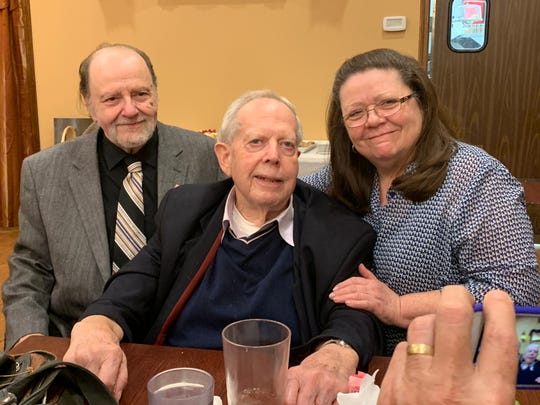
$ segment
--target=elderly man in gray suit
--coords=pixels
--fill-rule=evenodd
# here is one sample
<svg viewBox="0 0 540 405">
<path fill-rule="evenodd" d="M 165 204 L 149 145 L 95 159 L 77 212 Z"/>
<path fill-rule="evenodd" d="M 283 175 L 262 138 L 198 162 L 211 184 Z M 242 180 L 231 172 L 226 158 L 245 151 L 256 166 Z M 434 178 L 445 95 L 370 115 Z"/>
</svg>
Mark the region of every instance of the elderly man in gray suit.
<svg viewBox="0 0 540 405">
<path fill-rule="evenodd" d="M 9 259 L 10 274 L 3 286 L 3 301 L 6 320 L 6 349 L 34 334 L 69 336 L 72 327 L 86 306 L 101 294 L 105 282 L 118 267 L 113 256 L 118 244 L 117 208 L 131 159 L 143 168 L 139 188 L 141 201 L 139 226 L 143 243 L 154 231 L 154 216 L 159 202 L 168 189 L 185 183 L 210 182 L 224 178 L 213 151 L 214 141 L 205 135 L 166 125 L 157 121 L 158 100 L 156 75 L 150 60 L 144 52 L 129 45 L 117 44 L 102 44 L 79 65 L 80 93 L 95 124 L 94 129 L 71 141 L 60 144 L 26 158 L 22 166 L 19 220 L 19 238 Z"/>
</svg>

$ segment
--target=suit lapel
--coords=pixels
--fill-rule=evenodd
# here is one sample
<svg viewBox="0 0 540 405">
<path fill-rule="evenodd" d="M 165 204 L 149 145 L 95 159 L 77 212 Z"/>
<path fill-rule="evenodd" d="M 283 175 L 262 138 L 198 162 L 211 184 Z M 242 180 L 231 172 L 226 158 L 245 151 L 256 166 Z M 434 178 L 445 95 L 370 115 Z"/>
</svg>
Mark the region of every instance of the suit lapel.
<svg viewBox="0 0 540 405">
<path fill-rule="evenodd" d="M 201 271 L 199 282 L 202 278 L 212 263 L 217 249 L 212 254 L 210 263 L 202 269 L 201 266 L 205 260 L 222 229 L 222 220 L 226 200 L 224 198 L 222 202 L 217 205 L 214 211 L 209 213 L 198 220 L 198 227 L 202 233 L 193 239 L 186 241 L 184 246 L 181 250 L 185 252 L 185 259 L 181 260 L 181 264 L 177 263 L 172 263 L 175 269 L 169 268 L 161 268 L 162 274 L 171 274 L 171 277 L 166 279 L 165 283 L 170 287 L 153 324 L 145 338 L 145 342 L 156 344 L 156 341 L 166 321 L 173 315 L 166 327 L 170 327 L 176 320 L 182 308 L 183 304 L 178 308 L 178 312 L 173 314 L 172 313 L 179 300 L 184 297 L 187 301 L 198 284 L 192 286 L 194 287 L 186 292 L 187 288 L 200 269 Z M 159 345 L 163 343 L 164 336 L 161 336 Z M 217 248 L 220 244 L 221 240 L 219 237 Z"/>
<path fill-rule="evenodd" d="M 79 148 L 72 158 L 72 169 L 68 174 L 69 184 L 77 207 L 78 213 L 82 221 L 86 237 L 94 255 L 99 270 L 105 281 L 110 277 L 111 272 L 104 211 L 97 156 L 97 136 L 93 135 L 88 135 L 81 139 Z"/>
<path fill-rule="evenodd" d="M 184 152 L 181 144 L 176 140 L 177 136 L 168 132 L 167 127 L 158 123 L 159 142 L 158 147 L 158 205 L 168 190 L 176 186 L 184 183 L 187 175 L 187 168 L 184 159 L 180 159 L 180 155 Z"/>
</svg>

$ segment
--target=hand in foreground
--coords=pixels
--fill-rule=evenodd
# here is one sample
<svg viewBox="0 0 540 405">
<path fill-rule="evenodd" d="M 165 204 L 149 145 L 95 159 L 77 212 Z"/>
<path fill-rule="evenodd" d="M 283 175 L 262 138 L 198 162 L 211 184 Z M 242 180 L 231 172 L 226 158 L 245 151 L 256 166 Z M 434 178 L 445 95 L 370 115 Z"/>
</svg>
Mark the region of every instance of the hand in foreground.
<svg viewBox="0 0 540 405">
<path fill-rule="evenodd" d="M 335 303 L 343 303 L 351 308 L 362 309 L 375 314 L 383 323 L 404 327 L 408 325 L 402 321 L 400 302 L 400 297 L 384 283 L 378 280 L 376 276 L 361 263 L 358 270 L 362 277 L 352 277 L 337 284 L 329 296 Z"/>
<path fill-rule="evenodd" d="M 96 315 L 90 316 L 75 324 L 72 330 L 71 336 L 70 345 L 63 359 L 65 361 L 76 363 L 86 368 L 98 376 L 114 395 L 117 400 L 119 400 L 128 380 L 127 363 L 126 357 L 120 347 L 119 343 L 123 334 L 121 328 L 113 321 L 103 316 Z"/>
<path fill-rule="evenodd" d="M 381 388 L 378 404 L 406 405 L 423 403 L 434 404 L 476 405 L 481 404 L 510 404 L 514 402 L 518 359 L 518 344 L 515 331 L 515 314 L 512 299 L 503 291 L 491 291 L 485 296 L 484 305 L 485 328 L 477 364 L 473 365 L 473 355 L 471 347 L 471 330 L 473 313 L 472 298 L 463 286 L 448 286 L 443 289 L 436 315 L 428 315 L 416 318 L 409 326 L 407 342 L 400 343 L 395 350 Z M 433 346 L 433 354 L 407 354 L 407 345 L 421 343 Z"/>
<path fill-rule="evenodd" d="M 288 377 L 285 400 L 285 405 L 292 405 L 296 404 L 307 405 L 328 405 L 337 404 L 336 398 L 338 392 L 348 392 L 348 380 L 350 375 L 356 373 L 356 367 L 358 363 L 358 356 L 353 349 L 333 344 L 328 344 L 304 359 L 300 365 L 292 367 L 288 370 Z"/>
</svg>

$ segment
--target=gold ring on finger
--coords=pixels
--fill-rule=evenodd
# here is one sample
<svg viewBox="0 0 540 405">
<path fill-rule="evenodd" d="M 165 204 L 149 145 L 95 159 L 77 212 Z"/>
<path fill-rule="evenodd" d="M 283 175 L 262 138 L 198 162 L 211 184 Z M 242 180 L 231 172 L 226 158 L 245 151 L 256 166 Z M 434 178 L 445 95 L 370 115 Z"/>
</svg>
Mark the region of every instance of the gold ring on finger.
<svg viewBox="0 0 540 405">
<path fill-rule="evenodd" d="M 432 345 L 420 343 L 412 343 L 407 345 L 407 354 L 410 355 L 433 355 L 434 351 L 434 349 Z"/>
</svg>

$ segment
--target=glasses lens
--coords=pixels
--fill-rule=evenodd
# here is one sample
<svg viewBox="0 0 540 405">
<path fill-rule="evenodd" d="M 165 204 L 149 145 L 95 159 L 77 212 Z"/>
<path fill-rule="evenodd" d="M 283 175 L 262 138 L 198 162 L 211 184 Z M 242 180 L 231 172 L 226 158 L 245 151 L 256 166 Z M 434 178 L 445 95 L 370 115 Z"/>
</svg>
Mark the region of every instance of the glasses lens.
<svg viewBox="0 0 540 405">
<path fill-rule="evenodd" d="M 353 128 L 364 125 L 367 119 L 367 112 L 364 111 L 363 113 L 355 113 L 344 118 L 345 125 L 349 127 L 349 128 Z"/>
<path fill-rule="evenodd" d="M 365 124 L 369 115 L 367 114 L 375 112 L 379 117 L 387 117 L 396 113 L 400 110 L 401 104 L 409 99 L 414 93 L 401 99 L 397 100 L 394 99 L 384 100 L 380 103 L 369 110 L 363 111 L 363 114 L 354 113 L 354 114 L 348 116 L 344 119 L 345 123 L 349 128 L 353 128 L 361 126 Z"/>
<path fill-rule="evenodd" d="M 353 128 L 357 127 L 362 126 L 366 123 L 367 119 L 367 113 L 360 118 L 354 121 L 350 120 L 349 119 L 346 123 L 348 127 Z"/>
<path fill-rule="evenodd" d="M 388 116 L 393 114 L 399 111 L 401 104 L 400 100 L 387 100 L 382 103 L 375 108 L 376 113 L 380 116 Z"/>
</svg>

